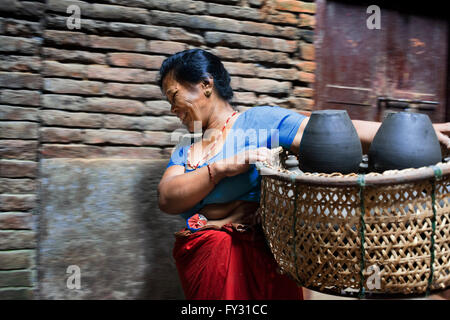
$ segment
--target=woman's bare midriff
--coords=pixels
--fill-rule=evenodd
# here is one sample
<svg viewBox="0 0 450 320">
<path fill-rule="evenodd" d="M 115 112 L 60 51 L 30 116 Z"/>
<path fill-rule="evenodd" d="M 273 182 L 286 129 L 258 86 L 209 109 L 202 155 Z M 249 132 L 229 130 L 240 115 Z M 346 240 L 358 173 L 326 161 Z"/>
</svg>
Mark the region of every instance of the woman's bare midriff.
<svg viewBox="0 0 450 320">
<path fill-rule="evenodd" d="M 208 219 L 208 225 L 222 226 L 229 223 L 252 224 L 254 216 L 256 211 L 259 207 L 259 203 L 255 202 L 246 201 L 240 200 L 230 202 L 221 204 L 211 204 L 204 207 L 199 212 Z"/>
</svg>

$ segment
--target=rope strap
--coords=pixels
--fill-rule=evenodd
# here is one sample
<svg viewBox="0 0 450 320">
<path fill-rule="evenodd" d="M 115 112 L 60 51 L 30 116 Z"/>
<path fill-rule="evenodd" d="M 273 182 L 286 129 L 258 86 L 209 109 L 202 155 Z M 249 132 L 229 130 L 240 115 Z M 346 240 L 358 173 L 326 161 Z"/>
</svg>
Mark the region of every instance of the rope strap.
<svg viewBox="0 0 450 320">
<path fill-rule="evenodd" d="M 360 221 L 360 233 L 361 243 L 360 248 L 361 252 L 360 269 L 360 285 L 359 298 L 361 299 L 365 297 L 365 289 L 364 285 L 365 279 L 364 275 L 365 263 L 365 230 L 366 228 L 364 216 L 365 216 L 364 194 L 365 182 L 365 175 L 361 173 L 358 177 L 357 182 L 359 186 L 360 208 L 361 212 Z"/>
<path fill-rule="evenodd" d="M 433 172 L 434 170 L 434 175 L 435 179 L 431 181 L 432 189 L 431 195 L 432 203 L 432 209 L 433 215 L 431 223 L 432 229 L 431 239 L 430 258 L 430 273 L 427 286 L 426 292 L 426 296 L 429 296 L 433 282 L 434 274 L 435 247 L 436 220 L 437 211 L 436 206 L 436 182 L 442 178 L 442 171 L 440 167 L 436 166 L 432 166 Z"/>
<path fill-rule="evenodd" d="M 294 237 L 292 241 L 293 246 L 294 260 L 295 267 L 296 271 L 297 280 L 300 279 L 299 275 L 297 259 L 296 244 L 296 240 L 297 232 L 296 228 L 297 220 L 297 209 L 298 195 L 297 184 L 294 184 L 294 206 L 293 211 L 294 209 L 293 216 L 293 224 L 292 228 L 293 236 Z"/>
</svg>

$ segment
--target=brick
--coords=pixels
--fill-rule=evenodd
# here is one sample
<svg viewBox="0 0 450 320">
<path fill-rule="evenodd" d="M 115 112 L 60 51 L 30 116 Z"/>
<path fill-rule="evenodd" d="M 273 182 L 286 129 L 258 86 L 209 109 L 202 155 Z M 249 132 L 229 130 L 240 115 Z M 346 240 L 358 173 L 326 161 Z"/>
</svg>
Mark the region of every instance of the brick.
<svg viewBox="0 0 450 320">
<path fill-rule="evenodd" d="M 140 117 L 140 125 L 142 130 L 155 131 L 173 131 L 184 127 L 176 116 L 163 116 L 155 117 L 150 116 L 146 117 Z"/>
<path fill-rule="evenodd" d="M 109 64 L 114 66 L 129 67 L 139 68 L 154 69 L 159 69 L 163 61 L 167 57 L 161 56 L 154 56 L 141 54 L 131 53 L 109 53 L 107 60 Z"/>
<path fill-rule="evenodd" d="M 236 60 L 240 58 L 241 54 L 241 50 L 239 49 L 233 49 L 225 47 L 222 47 L 218 46 L 220 47 L 216 47 L 210 51 L 212 53 L 220 58 L 224 60 Z"/>
<path fill-rule="evenodd" d="M 279 39 L 277 38 L 259 37 L 258 40 L 258 48 L 263 49 L 286 52 L 291 53 L 296 51 L 297 49 L 297 45 L 296 41 L 290 40 Z"/>
<path fill-rule="evenodd" d="M 101 146 L 68 144 L 43 144 L 41 151 L 43 158 L 83 158 L 87 159 L 98 158 L 116 158 L 139 159 L 162 159 L 161 154 L 161 148 L 145 147 L 140 146 L 138 147 Z"/>
<path fill-rule="evenodd" d="M 89 39 L 90 47 L 95 48 L 109 49 L 113 49 L 125 51 L 132 51 L 141 52 L 146 51 L 147 41 L 143 39 L 135 38 L 113 37 L 104 37 L 93 35 L 89 35 Z"/>
<path fill-rule="evenodd" d="M 134 117 L 118 115 L 111 115 L 105 115 L 105 128 L 116 129 L 140 130 L 157 131 L 170 131 L 175 130 L 181 127 L 181 123 L 177 117 L 173 116 L 158 116 L 160 117 L 146 116 Z"/>
<path fill-rule="evenodd" d="M 206 2 L 197 1 L 185 0 L 170 0 L 172 1 L 167 1 L 167 10 L 171 11 L 175 11 L 187 13 L 192 14 L 205 13 L 206 11 L 207 6 Z"/>
<path fill-rule="evenodd" d="M 7 288 L 3 289 L 0 289 L 0 300 L 32 300 L 34 296 L 34 294 L 33 289 L 29 288 Z"/>
<path fill-rule="evenodd" d="M 166 54 L 173 54 L 184 50 L 187 48 L 186 44 L 180 43 L 178 42 L 168 41 L 150 40 L 148 44 L 148 51 L 155 53 Z"/>
<path fill-rule="evenodd" d="M 182 28 L 174 27 L 171 27 L 167 28 L 167 36 L 163 39 L 161 40 L 181 41 L 187 43 L 189 43 L 196 46 L 205 44 L 204 38 L 202 36 L 192 33 L 188 32 Z"/>
<path fill-rule="evenodd" d="M 57 110 L 42 110 L 40 115 L 41 119 L 43 125 L 52 126 L 80 127 L 93 128 L 98 128 L 102 127 L 103 123 L 103 115 L 101 114 L 86 113 L 80 112 L 69 112 Z"/>
<path fill-rule="evenodd" d="M 13 139 L 36 139 L 38 136 L 38 123 L 31 122 L 13 121 L 9 121 L 7 122 L 0 122 L 0 138 Z"/>
<path fill-rule="evenodd" d="M 104 147 L 105 157 L 111 158 L 136 159 L 153 159 L 151 160 L 163 159 L 161 153 L 161 149 L 152 147 L 144 147 Z"/>
<path fill-rule="evenodd" d="M 262 0 L 248 0 L 249 5 L 253 6 L 254 7 L 261 7 L 263 5 L 264 1 Z"/>
<path fill-rule="evenodd" d="M 32 214 L 29 212 L 0 212 L 0 229 L 5 230 L 28 230 L 32 229 Z"/>
<path fill-rule="evenodd" d="M 21 179 L 17 178 L 12 179 L 6 178 L 0 178 L 0 193 L 4 193 L 21 194 L 33 193 L 35 192 L 37 188 L 37 184 L 35 179 L 29 179 L 25 178 Z"/>
<path fill-rule="evenodd" d="M 316 4 L 314 3 L 305 2 L 294 0 L 276 0 L 276 9 L 278 10 L 294 12 L 305 13 L 315 13 L 316 11 Z"/>
<path fill-rule="evenodd" d="M 89 36 L 83 33 L 79 32 L 68 31 L 50 30 L 45 30 L 44 35 L 45 41 L 54 44 L 62 46 L 66 45 L 79 46 L 89 46 L 90 41 Z"/>
<path fill-rule="evenodd" d="M 7 287 L 31 287 L 32 285 L 32 274 L 30 270 L 17 270 L 12 271 L 0 271 L 0 288 Z"/>
<path fill-rule="evenodd" d="M 171 106 L 169 102 L 164 100 L 156 100 L 154 101 L 147 101 L 145 104 L 146 108 L 146 112 L 144 112 L 148 115 L 170 115 L 172 114 L 170 110 Z"/>
<path fill-rule="evenodd" d="M 15 89 L 40 89 L 42 86 L 42 77 L 38 74 L 24 73 L 14 72 L 0 72 L 0 87 Z"/>
<path fill-rule="evenodd" d="M 43 158 L 100 158 L 105 157 L 104 147 L 95 146 L 91 145 L 71 144 L 43 144 L 41 148 L 41 154 Z"/>
<path fill-rule="evenodd" d="M 37 163 L 33 161 L 17 160 L 5 160 L 1 159 L 0 162 L 1 169 L 0 176 L 8 178 L 21 178 L 25 177 L 30 178 L 35 178 L 37 173 Z"/>
<path fill-rule="evenodd" d="M 0 119 L 5 120 L 14 120 L 18 121 L 21 120 L 34 121 L 38 121 L 37 112 L 39 111 L 35 108 L 29 108 L 14 106 L 0 105 Z"/>
<path fill-rule="evenodd" d="M 40 41 L 36 39 L 31 39 L 18 37 L 0 36 L 0 52 L 15 53 L 30 55 L 37 55 L 39 50 L 40 45 Z"/>
<path fill-rule="evenodd" d="M 264 17 L 260 10 L 255 9 L 246 7 L 236 6 L 225 5 L 210 3 L 208 7 L 208 13 L 211 15 L 215 15 L 223 17 L 229 17 L 235 19 L 244 20 L 242 19 L 248 20 L 252 20 L 261 21 Z"/>
<path fill-rule="evenodd" d="M 109 115 L 105 115 L 104 127 L 106 128 L 113 129 L 121 129 L 136 130 L 140 130 L 142 129 L 141 124 L 142 118 L 140 117 L 125 116 L 121 115 L 107 114 Z"/>
<path fill-rule="evenodd" d="M 57 77 L 80 78 L 86 78 L 86 66 L 82 64 L 66 64 L 54 61 L 44 61 L 43 66 L 42 75 L 49 77 Z"/>
<path fill-rule="evenodd" d="M 277 12 L 276 14 L 268 15 L 267 20 L 269 22 L 275 24 L 287 24 L 296 25 L 300 22 L 299 21 L 296 14 L 291 13 L 287 12 Z"/>
<path fill-rule="evenodd" d="M 23 269 L 29 268 L 32 264 L 32 250 L 15 250 L 13 251 L 0 251 L 0 270 L 4 270 Z"/>
<path fill-rule="evenodd" d="M 242 92 L 236 91 L 235 93 L 234 91 L 233 102 L 246 105 L 252 105 L 256 104 L 257 100 L 255 93 L 251 92 Z"/>
<path fill-rule="evenodd" d="M 36 195 L 30 195 L 22 194 L 18 195 L 6 194 L 0 194 L 0 211 L 25 211 L 33 209 L 37 206 L 37 202 Z"/>
<path fill-rule="evenodd" d="M 285 94 L 289 92 L 291 86 L 291 82 L 281 82 L 273 80 L 267 79 L 243 78 L 241 78 L 240 88 L 247 91 L 251 91 L 265 93 L 283 93 Z"/>
<path fill-rule="evenodd" d="M 86 95 L 101 95 L 104 85 L 102 82 L 95 81 L 79 80 L 64 79 L 56 78 L 44 78 L 44 89 L 51 92 L 58 93 L 64 93 Z"/>
<path fill-rule="evenodd" d="M 41 62 L 39 57 L 33 56 L 26 56 L 4 55 L 0 55 L 0 70 L 18 72 L 39 72 L 41 68 Z"/>
<path fill-rule="evenodd" d="M 145 98 L 149 98 L 162 99 L 163 96 L 159 87 L 155 85 L 133 84 L 111 83 L 106 83 L 104 93 L 113 96 L 122 97 Z"/>
<path fill-rule="evenodd" d="M 2 89 L 0 92 L 0 103 L 15 105 L 40 106 L 40 91 L 16 90 Z"/>
<path fill-rule="evenodd" d="M 309 111 L 313 110 L 314 105 L 314 101 L 312 99 L 304 98 L 290 97 L 289 100 L 290 107 L 295 108 L 299 110 L 309 110 Z"/>
<path fill-rule="evenodd" d="M 289 69 L 279 68 L 263 68 L 261 67 L 257 69 L 257 73 L 256 75 L 261 78 L 266 78 L 284 80 L 297 80 L 298 76 L 298 70 L 294 68 Z"/>
<path fill-rule="evenodd" d="M 261 23 L 245 21 L 246 22 L 242 22 L 242 32 L 245 33 L 251 34 L 266 35 L 273 36 L 277 35 L 276 27 L 274 25 L 265 23 Z"/>
<path fill-rule="evenodd" d="M 90 52 L 77 50 L 67 50 L 45 47 L 42 50 L 42 55 L 45 59 L 68 63 L 73 62 L 77 63 L 96 64 L 106 64 L 106 55 L 101 53 Z"/>
<path fill-rule="evenodd" d="M 125 82 L 146 83 L 155 82 L 157 73 L 153 71 L 146 71 L 141 69 L 123 68 L 115 68 L 107 66 L 101 65 L 89 65 L 86 70 L 88 79 L 97 79 L 104 80 Z"/>
<path fill-rule="evenodd" d="M 0 140 L 0 158 L 5 159 L 27 160 L 36 161 L 37 149 L 38 145 L 37 141 L 23 140 Z"/>
<path fill-rule="evenodd" d="M 5 34 L 17 36 L 25 37 L 42 36 L 42 28 L 40 22 L 35 22 L 23 20 L 11 19 L 5 19 L 5 23 L 4 26 L 5 30 Z"/>
<path fill-rule="evenodd" d="M 306 60 L 315 60 L 315 49 L 314 44 L 306 43 L 302 43 L 301 41 L 299 48 L 300 46 L 300 58 Z"/>
<path fill-rule="evenodd" d="M 43 16 L 45 9 L 45 4 L 43 3 L 27 1 L 17 1 L 11 2 L 13 1 L 7 1 L 7 4 L 2 9 L 6 10 L 7 11 L 11 10 L 18 16 L 25 16 L 29 18 L 36 19 L 36 17 L 40 17 Z"/>
<path fill-rule="evenodd" d="M 294 87 L 293 92 L 294 95 L 299 97 L 303 97 L 310 98 L 313 96 L 314 91 L 312 88 L 302 87 Z"/>
<path fill-rule="evenodd" d="M 297 40 L 301 38 L 301 30 L 295 27 L 285 26 L 275 26 L 276 32 L 275 36 L 283 38 L 292 39 Z"/>
<path fill-rule="evenodd" d="M 99 18 L 117 21 L 129 21 L 135 23 L 149 24 L 148 11 L 144 9 L 136 8 L 125 6 L 107 5 L 94 3 L 87 11 L 83 11 L 83 15 L 91 16 L 95 18 Z M 58 2 L 60 0 L 52 0 Z"/>
<path fill-rule="evenodd" d="M 258 96 L 257 105 L 260 106 L 264 106 L 268 105 L 275 106 L 280 106 L 285 107 L 285 105 L 287 102 L 287 100 L 286 99 L 282 99 L 275 97 L 263 94 L 263 95 Z"/>
<path fill-rule="evenodd" d="M 169 12 L 159 11 L 154 10 L 150 12 L 152 23 L 155 24 L 159 24 L 172 26 L 191 27 L 195 26 L 196 29 L 214 30 L 232 32 L 238 33 L 242 31 L 241 28 L 241 23 L 235 20 L 226 18 L 213 17 L 204 15 L 200 16 L 195 15 L 195 16 L 186 14 Z"/>
<path fill-rule="evenodd" d="M 176 142 L 172 140 L 172 133 L 165 132 L 159 131 L 143 131 L 142 145 L 164 146 L 172 146 L 176 144 Z"/>
<path fill-rule="evenodd" d="M 255 66 L 256 65 L 237 62 L 225 62 L 223 63 L 227 71 L 232 75 L 238 75 L 255 76 L 256 74 L 256 70 Z"/>
<path fill-rule="evenodd" d="M 6 231 L 4 230 L 0 230 L 0 250 L 4 250 L 27 249 L 32 249 L 36 247 L 36 236 L 34 231 L 26 230 L 15 230 L 11 231 L 11 230 Z"/>
<path fill-rule="evenodd" d="M 314 83 L 315 81 L 315 77 L 314 73 L 305 72 L 303 71 L 299 71 L 298 74 L 298 80 L 299 80 L 303 82 L 310 83 Z"/>
<path fill-rule="evenodd" d="M 249 48 L 258 48 L 258 38 L 256 37 L 245 35 L 227 33 L 217 32 L 205 32 L 205 39 L 208 44 L 224 46 L 236 47 Z"/>
<path fill-rule="evenodd" d="M 83 130 L 81 129 L 57 128 L 49 127 L 43 127 L 45 128 L 40 128 L 39 132 L 40 136 L 40 141 L 45 142 L 62 143 L 77 142 L 81 142 L 83 139 Z"/>
<path fill-rule="evenodd" d="M 87 144 L 102 144 L 106 143 L 115 144 L 123 144 L 134 145 L 138 146 L 142 144 L 142 133 L 138 132 L 121 130 L 92 130 L 86 129 L 83 134 L 83 142 Z"/>
<path fill-rule="evenodd" d="M 316 68 L 316 64 L 315 62 L 307 61 L 299 61 L 295 64 L 296 66 L 296 67 L 302 71 L 309 72 L 315 72 Z"/>
<path fill-rule="evenodd" d="M 251 50 L 242 50 L 241 57 L 242 61 L 261 62 L 267 62 L 279 64 L 290 64 L 290 59 L 288 54 L 283 52 L 275 52 L 264 50 L 253 49 Z"/>
<path fill-rule="evenodd" d="M 297 26 L 304 28 L 302 27 L 313 28 L 311 29 L 315 28 L 316 22 L 315 16 L 307 14 L 300 14 L 299 17 L 299 25 Z"/>
<path fill-rule="evenodd" d="M 58 12 L 65 14 L 68 6 L 74 4 L 79 6 L 82 14 L 85 17 L 90 17 L 118 21 L 130 21 L 136 23 L 149 23 L 147 12 L 147 10 L 139 8 L 135 8 L 127 6 L 122 6 L 102 4 L 94 4 L 78 1 L 54 0 L 49 0 L 47 3 L 47 10 Z"/>
<path fill-rule="evenodd" d="M 47 94 L 42 94 L 42 104 L 43 108 L 54 109 L 70 110 L 77 111 L 82 111 L 86 110 L 85 103 L 86 105 L 86 98 L 78 96 L 69 95 Z"/>
<path fill-rule="evenodd" d="M 126 99 L 104 98 L 99 98 L 94 97 L 90 98 L 87 98 L 83 104 L 83 108 L 87 111 L 104 112 L 110 112 L 114 113 L 127 114 L 140 115 L 146 113 L 148 109 L 145 104 L 139 101 L 135 100 Z"/>
</svg>

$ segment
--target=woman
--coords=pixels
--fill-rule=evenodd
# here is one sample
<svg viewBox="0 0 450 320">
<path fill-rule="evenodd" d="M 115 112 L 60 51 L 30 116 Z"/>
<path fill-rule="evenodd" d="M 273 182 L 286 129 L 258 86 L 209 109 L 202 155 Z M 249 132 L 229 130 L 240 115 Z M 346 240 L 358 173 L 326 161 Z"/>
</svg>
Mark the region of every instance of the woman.
<svg viewBox="0 0 450 320">
<path fill-rule="evenodd" d="M 302 292 L 292 280 L 278 272 L 276 264 L 264 240 L 260 227 L 255 221 L 260 195 L 260 178 L 252 162 L 270 160 L 271 154 L 270 149 L 278 144 L 297 153 L 308 118 L 293 111 L 278 107 L 262 107 L 252 108 L 242 113 L 236 112 L 230 104 L 233 94 L 228 73 L 219 59 L 210 53 L 199 49 L 192 49 L 175 54 L 164 61 L 160 70 L 160 86 L 171 105 L 171 112 L 177 115 L 190 132 L 201 127 L 203 139 L 189 146 L 178 147 L 173 153 L 158 188 L 160 210 L 172 214 L 180 214 L 187 222 L 187 228 L 177 233 L 173 253 L 183 288 L 187 299 L 302 299 Z M 381 123 L 354 120 L 354 124 L 363 145 L 367 148 Z M 436 126 L 440 141 L 448 146 L 450 139 L 441 133 L 447 130 L 448 123 Z"/>
</svg>

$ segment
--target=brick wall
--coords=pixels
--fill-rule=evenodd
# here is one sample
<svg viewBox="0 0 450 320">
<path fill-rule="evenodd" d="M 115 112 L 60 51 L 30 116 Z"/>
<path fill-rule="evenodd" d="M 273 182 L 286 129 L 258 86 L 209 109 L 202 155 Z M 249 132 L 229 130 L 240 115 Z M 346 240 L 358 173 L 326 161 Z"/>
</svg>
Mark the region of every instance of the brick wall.
<svg viewBox="0 0 450 320">
<path fill-rule="evenodd" d="M 158 68 L 165 57 L 181 50 L 197 47 L 208 49 L 221 58 L 232 77 L 232 86 L 235 91 L 234 103 L 238 109 L 270 104 L 301 110 L 311 110 L 315 67 L 313 38 L 315 23 L 315 2 L 287 0 L 226 0 L 204 1 L 176 0 L 130 0 L 76 1 L 54 0 L 30 1 L 0 0 L 0 230 L 0 298 L 33 298 L 33 289 L 37 288 L 35 267 L 39 206 L 38 192 L 39 180 L 39 160 L 46 158 L 97 158 L 168 159 L 174 145 L 170 133 L 181 126 L 177 118 L 169 113 L 170 108 L 156 84 Z M 67 26 L 67 6 L 76 4 L 81 10 L 81 29 L 69 30 Z"/>
</svg>

